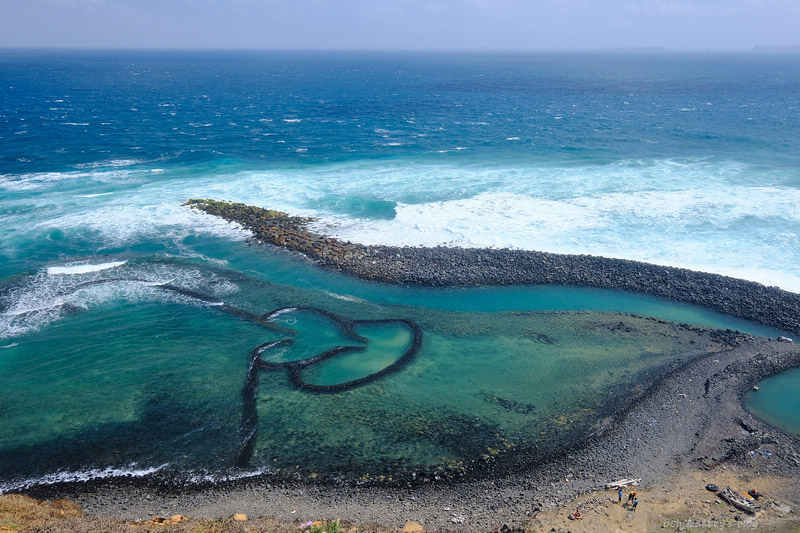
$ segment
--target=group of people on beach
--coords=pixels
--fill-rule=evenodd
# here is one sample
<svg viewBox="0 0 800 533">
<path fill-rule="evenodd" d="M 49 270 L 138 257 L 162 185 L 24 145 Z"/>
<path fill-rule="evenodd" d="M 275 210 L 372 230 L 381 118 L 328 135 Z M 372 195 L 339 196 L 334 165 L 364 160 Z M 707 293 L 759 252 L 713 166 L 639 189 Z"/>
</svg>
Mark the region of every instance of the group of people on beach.
<svg viewBox="0 0 800 533">
<path fill-rule="evenodd" d="M 634 512 L 636 511 L 639 502 L 636 491 L 634 490 L 629 493 L 627 501 L 624 505 L 630 509 Z M 579 507 L 570 516 L 571 519 L 582 519 L 582 514 Z M 618 490 L 618 504 L 622 506 L 623 494 L 623 488 L 619 487 Z"/>
<path fill-rule="evenodd" d="M 639 501 L 636 495 L 636 491 L 634 489 L 628 496 L 627 500 L 626 505 L 630 506 L 633 512 L 635 512 L 638 505 Z M 623 493 L 623 489 L 619 487 L 618 492 L 618 504 L 622 505 Z"/>
</svg>

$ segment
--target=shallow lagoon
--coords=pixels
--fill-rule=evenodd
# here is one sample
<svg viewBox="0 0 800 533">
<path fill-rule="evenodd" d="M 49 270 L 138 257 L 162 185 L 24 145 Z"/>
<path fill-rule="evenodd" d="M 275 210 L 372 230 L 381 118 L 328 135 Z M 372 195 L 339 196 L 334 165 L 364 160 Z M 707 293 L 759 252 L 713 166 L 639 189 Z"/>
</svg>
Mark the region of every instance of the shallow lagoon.
<svg viewBox="0 0 800 533">
<path fill-rule="evenodd" d="M 415 476 L 455 476 L 534 460 L 589 433 L 601 421 L 642 392 L 649 381 L 673 365 L 704 353 L 714 343 L 697 329 L 676 322 L 736 328 L 767 336 L 781 333 L 698 308 L 620 292 L 568 287 L 527 287 L 436 289 L 379 285 L 325 272 L 289 255 L 263 248 L 230 247 L 226 245 L 227 266 L 212 261 L 133 257 L 105 270 L 63 274 L 60 270 L 43 271 L 4 287 L 15 303 L 26 302 L 31 311 L 17 315 L 13 324 L 21 330 L 25 320 L 41 322 L 24 333 L 7 337 L 0 355 L 0 476 L 9 486 L 57 472 L 84 472 L 112 467 L 128 473 L 160 468 L 190 477 L 269 471 L 384 479 L 411 479 Z M 399 360 L 411 344 L 411 332 L 402 322 L 358 322 L 390 319 L 412 320 L 422 330 L 421 348 L 405 366 L 370 383 L 337 393 L 322 394 L 295 387 L 286 368 L 261 370 L 258 375 L 256 435 L 251 455 L 236 464 L 244 432 L 243 394 L 253 350 L 267 343 L 292 339 L 258 354 L 265 362 L 295 362 L 344 345 L 358 348 L 301 369 L 306 383 L 329 386 L 369 376 Z M 314 307 L 353 323 L 355 338 L 326 316 L 295 308 Z"/>
<path fill-rule="evenodd" d="M 752 391 L 745 396 L 745 406 L 753 413 L 772 425 L 794 434 L 800 436 L 800 378 L 800 368 L 795 368 L 771 377 L 758 384 L 758 392 Z"/>
</svg>

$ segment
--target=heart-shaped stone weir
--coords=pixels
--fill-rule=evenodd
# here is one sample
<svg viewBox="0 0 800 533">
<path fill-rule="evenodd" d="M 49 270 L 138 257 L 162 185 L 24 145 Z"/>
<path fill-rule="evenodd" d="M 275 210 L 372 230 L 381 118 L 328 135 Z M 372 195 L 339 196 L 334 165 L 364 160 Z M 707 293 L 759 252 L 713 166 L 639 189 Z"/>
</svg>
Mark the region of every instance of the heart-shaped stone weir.
<svg viewBox="0 0 800 533">
<path fill-rule="evenodd" d="M 262 344 L 252 350 L 247 381 L 243 390 L 243 414 L 241 428 L 242 439 L 237 462 L 241 466 L 246 466 L 251 458 L 258 427 L 257 398 L 259 373 L 265 370 L 286 370 L 293 386 L 299 389 L 317 393 L 335 393 L 345 391 L 379 379 L 407 364 L 421 348 L 422 331 L 414 321 L 403 318 L 356 320 L 315 307 L 287 307 L 274 310 L 263 318 L 296 332 L 294 338 L 278 340 Z"/>
</svg>

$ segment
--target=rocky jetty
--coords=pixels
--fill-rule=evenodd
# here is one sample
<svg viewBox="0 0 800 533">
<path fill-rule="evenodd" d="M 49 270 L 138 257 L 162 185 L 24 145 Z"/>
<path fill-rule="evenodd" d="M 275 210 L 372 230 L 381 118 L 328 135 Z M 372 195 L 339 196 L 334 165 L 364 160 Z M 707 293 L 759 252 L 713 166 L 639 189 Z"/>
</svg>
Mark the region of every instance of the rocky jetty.
<svg viewBox="0 0 800 533">
<path fill-rule="evenodd" d="M 446 247 L 411 247 L 367 246 L 320 235 L 308 229 L 315 219 L 293 216 L 280 212 L 242 204 L 206 199 L 188 201 L 186 205 L 236 223 L 253 232 L 258 242 L 280 246 L 302 254 L 322 267 L 342 272 L 359 278 L 390 283 L 436 286 L 499 285 L 569 285 L 626 290 L 708 307 L 723 313 L 800 334 L 800 295 L 757 283 L 720 275 L 626 260 L 587 255 L 570 255 L 507 249 L 473 249 Z"/>
</svg>

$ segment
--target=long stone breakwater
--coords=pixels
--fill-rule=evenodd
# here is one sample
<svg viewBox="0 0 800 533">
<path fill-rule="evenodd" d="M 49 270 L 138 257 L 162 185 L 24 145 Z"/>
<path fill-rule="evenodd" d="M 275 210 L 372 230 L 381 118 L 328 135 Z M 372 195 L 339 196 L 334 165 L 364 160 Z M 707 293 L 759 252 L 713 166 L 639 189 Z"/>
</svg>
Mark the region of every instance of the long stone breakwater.
<svg viewBox="0 0 800 533">
<path fill-rule="evenodd" d="M 439 247 L 415 247 L 369 246 L 343 241 L 315 233 L 308 228 L 315 220 L 248 205 L 208 199 L 192 199 L 185 205 L 236 223 L 251 231 L 259 242 L 279 246 L 302 254 L 322 267 L 364 279 L 390 283 L 432 286 L 505 285 L 568 285 L 625 290 L 704 306 L 726 314 L 768 325 L 800 335 L 800 294 L 731 277 L 634 261 L 587 255 L 571 255 L 522 250 Z"/>
</svg>

